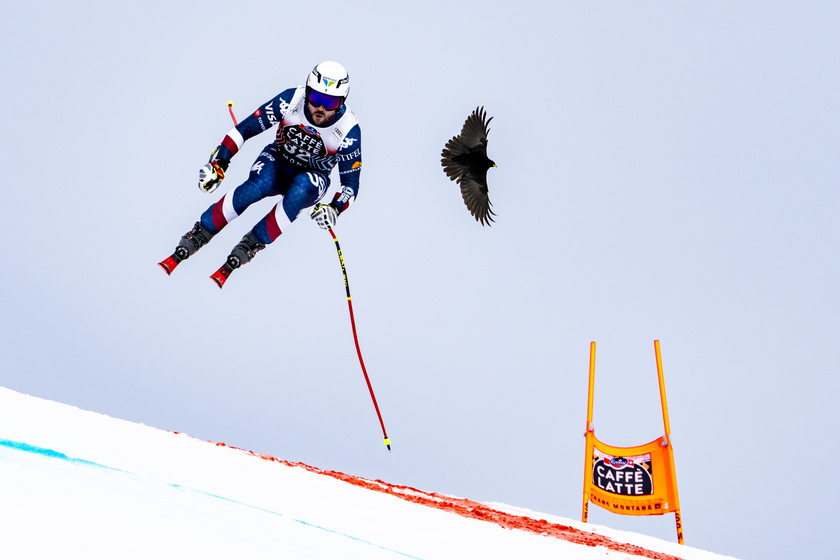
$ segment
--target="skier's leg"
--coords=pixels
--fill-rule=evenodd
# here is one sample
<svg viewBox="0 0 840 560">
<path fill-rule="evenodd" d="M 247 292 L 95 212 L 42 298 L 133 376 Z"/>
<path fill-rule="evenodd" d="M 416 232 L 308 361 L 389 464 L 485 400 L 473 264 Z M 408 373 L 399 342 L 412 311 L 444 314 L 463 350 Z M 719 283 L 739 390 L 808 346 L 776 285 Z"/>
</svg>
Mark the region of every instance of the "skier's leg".
<svg viewBox="0 0 840 560">
<path fill-rule="evenodd" d="M 322 198 L 326 191 L 329 179 L 324 174 L 317 172 L 307 172 L 294 175 L 286 192 L 278 203 L 252 230 L 255 238 L 264 245 L 268 245 L 278 238 L 282 233 L 298 216 L 303 209 L 314 205 Z"/>
<path fill-rule="evenodd" d="M 252 166 L 248 179 L 243 183 L 224 195 L 219 201 L 209 207 L 202 215 L 200 221 L 203 227 L 214 235 L 220 231 L 231 221 L 243 213 L 249 206 L 262 199 L 273 194 L 277 178 L 277 170 L 275 166 L 276 158 L 268 147 L 260 155 Z"/>
<path fill-rule="evenodd" d="M 282 234 L 283 230 L 290 225 L 304 208 L 314 205 L 325 194 L 328 182 L 326 175 L 316 172 L 306 172 L 294 176 L 281 200 L 252 230 L 247 233 L 231 252 L 225 263 L 211 278 L 221 287 L 234 270 L 251 261 L 255 254 Z"/>
<path fill-rule="evenodd" d="M 253 164 L 247 180 L 224 195 L 204 212 L 193 228 L 182 237 L 172 257 L 159 264 L 169 273 L 183 260 L 188 258 L 206 244 L 232 220 L 237 217 L 252 204 L 273 193 L 277 172 L 275 166 L 276 158 L 268 147 L 264 150 Z"/>
</svg>

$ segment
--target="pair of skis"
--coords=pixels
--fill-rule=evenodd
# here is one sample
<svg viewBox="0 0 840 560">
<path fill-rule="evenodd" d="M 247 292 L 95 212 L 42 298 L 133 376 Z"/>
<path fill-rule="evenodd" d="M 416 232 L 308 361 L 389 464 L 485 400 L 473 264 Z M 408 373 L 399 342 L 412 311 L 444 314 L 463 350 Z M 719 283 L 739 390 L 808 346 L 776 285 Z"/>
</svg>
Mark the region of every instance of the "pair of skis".
<svg viewBox="0 0 840 560">
<path fill-rule="evenodd" d="M 221 289 L 234 269 L 227 262 L 209 277 L 217 284 Z M 169 257 L 158 263 L 169 276 L 183 259 L 179 256 L 177 251 Z"/>
</svg>

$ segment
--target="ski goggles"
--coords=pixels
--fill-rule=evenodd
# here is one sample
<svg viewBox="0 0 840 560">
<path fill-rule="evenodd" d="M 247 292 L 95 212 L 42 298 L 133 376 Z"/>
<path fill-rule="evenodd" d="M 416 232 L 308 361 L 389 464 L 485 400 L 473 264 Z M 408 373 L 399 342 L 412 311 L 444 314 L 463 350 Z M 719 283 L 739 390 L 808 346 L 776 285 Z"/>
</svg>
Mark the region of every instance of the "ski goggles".
<svg viewBox="0 0 840 560">
<path fill-rule="evenodd" d="M 307 88 L 306 97 L 307 102 L 314 107 L 323 106 L 326 111 L 336 111 L 342 104 L 345 98 L 338 96 L 334 96 L 321 93 L 311 88 Z"/>
</svg>

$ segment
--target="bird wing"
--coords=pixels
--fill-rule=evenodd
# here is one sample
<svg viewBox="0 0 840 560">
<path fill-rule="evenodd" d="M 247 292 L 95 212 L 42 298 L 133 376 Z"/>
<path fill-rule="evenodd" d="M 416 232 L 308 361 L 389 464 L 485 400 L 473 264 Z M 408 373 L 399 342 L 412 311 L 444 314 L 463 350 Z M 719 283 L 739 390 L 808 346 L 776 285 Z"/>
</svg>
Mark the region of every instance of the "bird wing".
<svg viewBox="0 0 840 560">
<path fill-rule="evenodd" d="M 441 154 L 442 157 L 441 161 L 445 174 L 452 180 L 457 181 L 466 174 L 469 169 L 467 165 L 456 160 L 457 156 L 466 154 L 467 150 L 461 141 L 460 137 L 456 136 L 449 140 L 445 146 Z"/>
<path fill-rule="evenodd" d="M 491 208 L 487 186 L 479 183 L 468 177 L 463 177 L 459 183 L 463 199 L 467 207 L 473 216 L 483 225 L 488 225 L 495 220 L 491 217 L 495 215 Z"/>
<path fill-rule="evenodd" d="M 486 145 L 489 132 L 488 126 L 493 117 L 487 120 L 486 112 L 483 106 L 475 109 L 466 120 L 462 128 L 460 136 L 463 145 L 470 149 L 482 144 Z"/>
</svg>

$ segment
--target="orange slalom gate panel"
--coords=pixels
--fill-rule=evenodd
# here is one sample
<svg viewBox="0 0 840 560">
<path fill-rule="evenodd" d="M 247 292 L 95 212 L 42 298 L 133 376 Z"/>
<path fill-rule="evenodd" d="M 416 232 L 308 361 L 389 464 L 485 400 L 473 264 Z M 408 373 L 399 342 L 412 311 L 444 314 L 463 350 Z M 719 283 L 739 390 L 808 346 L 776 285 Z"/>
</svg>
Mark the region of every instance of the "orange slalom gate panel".
<svg viewBox="0 0 840 560">
<path fill-rule="evenodd" d="M 594 504 L 615 513 L 627 515 L 659 515 L 680 510 L 676 482 L 672 467 L 673 463 L 670 447 L 663 437 L 644 445 L 627 448 L 609 446 L 592 437 L 592 444 L 588 451 L 590 476 L 588 489 L 589 500 Z"/>
</svg>

